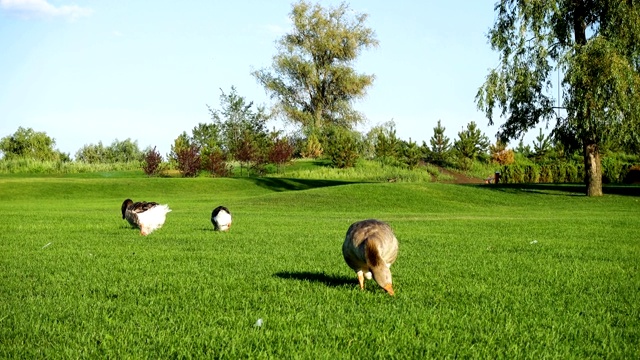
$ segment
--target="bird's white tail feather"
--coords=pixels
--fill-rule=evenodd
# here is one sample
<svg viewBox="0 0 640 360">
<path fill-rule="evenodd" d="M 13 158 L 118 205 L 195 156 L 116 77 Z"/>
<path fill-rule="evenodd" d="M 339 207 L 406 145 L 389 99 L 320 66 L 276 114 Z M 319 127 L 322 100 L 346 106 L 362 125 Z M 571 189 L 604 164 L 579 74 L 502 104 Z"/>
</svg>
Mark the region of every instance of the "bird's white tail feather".
<svg viewBox="0 0 640 360">
<path fill-rule="evenodd" d="M 144 225 L 144 226 L 149 232 L 159 228 L 163 225 L 166 219 L 166 214 L 172 210 L 167 205 L 158 205 L 142 213 L 138 214 L 139 223 Z"/>
</svg>

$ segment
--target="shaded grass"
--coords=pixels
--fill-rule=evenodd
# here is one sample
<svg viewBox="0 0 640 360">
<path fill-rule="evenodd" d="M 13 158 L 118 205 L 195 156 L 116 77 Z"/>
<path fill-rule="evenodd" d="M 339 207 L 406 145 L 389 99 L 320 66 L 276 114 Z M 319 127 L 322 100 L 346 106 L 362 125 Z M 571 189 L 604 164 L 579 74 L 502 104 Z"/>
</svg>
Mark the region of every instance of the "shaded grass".
<svg viewBox="0 0 640 360">
<path fill-rule="evenodd" d="M 601 198 L 578 197 L 554 188 L 503 191 L 494 187 L 435 184 L 342 183 L 291 179 L 258 179 L 34 178 L 30 179 L 0 179 L 0 310 L 0 357 L 7 358 L 165 358 L 169 357 L 272 358 L 424 358 L 461 357 L 484 358 L 638 358 L 640 338 L 639 217 L 640 204 L 636 197 L 611 195 Z M 370 280 L 364 292 L 359 291 L 355 275 L 343 262 L 340 250 L 345 231 L 351 222 L 372 216 L 390 222 L 400 241 L 400 256 L 392 268 L 397 297 L 389 297 Z M 120 218 L 119 205 L 125 197 L 166 202 L 173 208 L 163 228 L 143 238 Z M 208 216 L 218 203 L 230 206 L 235 221 L 230 233 L 214 233 Z M 265 321 L 261 329 L 252 326 L 259 317 Z"/>
</svg>

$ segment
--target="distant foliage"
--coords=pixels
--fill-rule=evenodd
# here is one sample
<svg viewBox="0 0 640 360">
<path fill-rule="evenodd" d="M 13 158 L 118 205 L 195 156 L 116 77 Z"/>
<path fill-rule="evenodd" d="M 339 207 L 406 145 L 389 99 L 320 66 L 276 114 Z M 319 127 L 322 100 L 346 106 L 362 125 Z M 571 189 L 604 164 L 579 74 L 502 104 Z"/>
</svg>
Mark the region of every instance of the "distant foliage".
<svg viewBox="0 0 640 360">
<path fill-rule="evenodd" d="M 190 143 L 198 147 L 200 151 L 201 160 L 203 168 L 208 168 L 209 155 L 217 149 L 221 148 L 221 142 L 220 129 L 218 124 L 212 123 L 206 124 L 200 123 L 192 129 L 190 140 Z"/>
<path fill-rule="evenodd" d="M 439 165 L 443 165 L 448 162 L 451 155 L 452 146 L 449 138 L 445 136 L 445 132 L 446 128 L 442 126 L 441 121 L 442 120 L 438 120 L 437 126 L 433 129 L 434 133 L 430 140 L 430 144 L 431 146 L 428 153 L 428 159 L 429 161 Z"/>
<path fill-rule="evenodd" d="M 502 166 L 500 170 L 501 176 L 501 182 L 508 183 L 580 183 L 584 182 L 584 165 L 577 163 L 562 161 L 540 165 L 531 162 L 521 163 L 517 162 L 509 165 Z"/>
<path fill-rule="evenodd" d="M 150 150 L 145 154 L 143 166 L 143 170 L 147 176 L 154 176 L 158 175 L 161 171 L 161 165 L 163 160 L 161 154 L 156 150 L 156 146 Z"/>
<path fill-rule="evenodd" d="M 301 152 L 301 156 L 305 158 L 314 158 L 312 159 L 319 158 L 323 153 L 323 149 L 321 144 L 318 138 L 315 134 L 310 134 L 304 144 L 304 146 Z"/>
<path fill-rule="evenodd" d="M 239 143 L 235 149 L 235 156 L 236 160 L 240 162 L 241 168 L 240 174 L 242 177 L 242 170 L 244 166 L 247 170 L 251 167 L 253 163 L 257 163 L 261 162 L 260 155 L 260 149 L 252 142 L 250 137 L 247 136 L 242 138 Z"/>
<path fill-rule="evenodd" d="M 326 126 L 339 126 L 350 129 L 355 125 L 364 121 L 364 116 L 353 108 L 353 101 L 364 98 L 367 89 L 371 86 L 375 77 L 356 71 L 353 65 L 362 51 L 378 45 L 374 30 L 366 26 L 367 15 L 355 13 L 346 3 L 333 7 L 322 7 L 320 3 L 312 4 L 305 1 L 294 2 L 290 15 L 292 30 L 278 40 L 277 53 L 273 59 L 272 69 L 261 69 L 252 73 L 276 102 L 275 110 L 292 122 L 302 127 L 307 134 L 322 130 Z"/>
<path fill-rule="evenodd" d="M 395 124 L 393 121 L 389 121 L 371 129 L 367 135 L 367 138 L 370 138 L 373 143 L 373 149 L 374 157 L 383 165 L 391 165 L 397 162 L 400 149 L 400 140 L 397 138 Z"/>
<path fill-rule="evenodd" d="M 0 139 L 0 153 L 2 153 L 2 159 L 7 160 L 23 158 L 44 161 L 70 161 L 70 156 L 55 149 L 55 139 L 51 138 L 44 132 L 37 132 L 30 128 L 19 127 L 15 133 Z"/>
<path fill-rule="evenodd" d="M 515 156 L 514 151 L 510 149 L 506 149 L 506 144 L 500 141 L 497 141 L 496 144 L 490 146 L 489 149 L 492 161 L 500 165 L 507 165 L 511 164 L 515 162 Z"/>
<path fill-rule="evenodd" d="M 269 150 L 268 157 L 269 161 L 277 166 L 277 171 L 279 172 L 281 166 L 291 161 L 294 151 L 294 147 L 291 143 L 288 138 L 277 138 L 274 142 Z"/>
<path fill-rule="evenodd" d="M 111 145 L 105 147 L 101 141 L 96 144 L 87 144 L 77 151 L 75 156 L 76 160 L 92 164 L 103 163 L 115 163 L 138 162 L 144 159 L 145 153 L 139 149 L 138 143 L 128 138 L 128 139 L 122 141 L 114 140 Z"/>
<path fill-rule="evenodd" d="M 532 155 L 537 163 L 542 163 L 548 160 L 552 155 L 552 150 L 553 150 L 550 138 L 545 136 L 543 132 L 542 128 L 539 129 L 539 134 L 533 144 L 533 151 Z"/>
<path fill-rule="evenodd" d="M 325 154 L 331 162 L 333 167 L 340 168 L 349 168 L 355 166 L 360 154 L 360 143 L 358 137 L 354 132 L 335 126 L 328 129 L 325 133 L 326 144 L 325 149 Z"/>
<path fill-rule="evenodd" d="M 207 164 L 206 170 L 213 176 L 222 177 L 226 177 L 230 176 L 232 171 L 232 167 L 227 163 L 227 155 L 220 149 L 216 149 L 209 154 Z"/>
<path fill-rule="evenodd" d="M 238 94 L 236 88 L 232 86 L 230 92 L 226 93 L 221 90 L 220 101 L 220 109 L 209 108 L 213 124 L 220 130 L 220 143 L 222 150 L 239 161 L 252 161 L 256 160 L 253 156 L 250 160 L 246 159 L 247 143 L 250 143 L 254 153 L 260 150 L 265 150 L 268 146 L 268 134 L 266 123 L 269 120 L 270 116 L 263 106 L 257 106 L 254 110 L 254 104 Z M 238 157 L 240 152 L 246 152 L 241 157 L 245 156 L 245 160 L 240 160 Z"/>
<path fill-rule="evenodd" d="M 415 142 L 410 139 L 408 142 L 402 141 L 401 144 L 402 160 L 404 164 L 408 166 L 409 169 L 413 169 L 417 167 L 420 163 L 422 159 L 422 152 L 419 146 Z"/>
<path fill-rule="evenodd" d="M 469 169 L 474 160 L 486 157 L 486 153 L 490 143 L 488 137 L 481 132 L 473 121 L 468 124 L 466 129 L 458 133 L 458 138 L 454 143 L 454 150 L 458 156 L 460 168 L 464 170 Z"/>
<path fill-rule="evenodd" d="M 191 144 L 191 146 L 184 148 L 179 149 L 176 155 L 177 157 L 177 167 L 181 174 L 185 177 L 196 177 L 201 169 L 201 163 L 200 154 L 197 146 Z"/>
<path fill-rule="evenodd" d="M 193 146 L 197 147 L 196 145 L 192 145 L 192 141 L 188 134 L 183 131 L 175 140 L 174 138 L 174 143 L 171 147 L 170 156 L 169 154 L 170 159 L 176 166 L 179 162 L 179 154 L 189 150 Z"/>
</svg>

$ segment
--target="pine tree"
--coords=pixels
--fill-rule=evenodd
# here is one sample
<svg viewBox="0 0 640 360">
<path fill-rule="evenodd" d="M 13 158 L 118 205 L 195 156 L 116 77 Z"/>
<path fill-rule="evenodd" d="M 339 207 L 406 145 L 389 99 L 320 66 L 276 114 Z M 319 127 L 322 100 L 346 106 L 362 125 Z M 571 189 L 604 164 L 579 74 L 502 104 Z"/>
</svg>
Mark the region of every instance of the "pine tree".
<svg viewBox="0 0 640 360">
<path fill-rule="evenodd" d="M 444 135 L 446 128 L 441 125 L 441 120 L 438 120 L 437 126 L 434 129 L 434 133 L 430 140 L 431 148 L 430 160 L 437 164 L 443 165 L 449 158 L 452 147 L 450 143 L 450 139 Z"/>
<path fill-rule="evenodd" d="M 480 129 L 478 129 L 476 124 L 472 121 L 467 125 L 467 129 L 458 133 L 459 139 L 454 142 L 454 148 L 459 156 L 459 157 L 473 161 L 483 155 L 485 155 L 490 144 L 488 137 L 482 133 Z"/>
</svg>

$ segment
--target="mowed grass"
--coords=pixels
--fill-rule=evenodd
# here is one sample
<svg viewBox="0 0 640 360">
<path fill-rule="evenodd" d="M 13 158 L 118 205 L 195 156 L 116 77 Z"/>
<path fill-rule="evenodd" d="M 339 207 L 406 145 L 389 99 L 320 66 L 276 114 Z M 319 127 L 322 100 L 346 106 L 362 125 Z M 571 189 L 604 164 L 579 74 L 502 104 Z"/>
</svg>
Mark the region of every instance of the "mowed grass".
<svg viewBox="0 0 640 360">
<path fill-rule="evenodd" d="M 0 358 L 151 358 L 533 358 L 640 358 L 640 197 L 617 194 L 593 199 L 571 192 L 571 188 L 466 186 L 432 183 L 363 183 L 284 179 L 240 179 L 111 177 L 0 178 Z M 390 297 L 371 280 L 360 292 L 355 275 L 342 260 L 341 246 L 349 224 L 365 218 L 377 218 L 391 223 L 400 242 L 399 258 L 392 268 L 396 297 Z M 163 228 L 144 238 L 121 219 L 120 206 L 126 197 L 168 203 L 172 209 Z M 215 233 L 210 222 L 211 209 L 220 204 L 230 207 L 235 219 L 230 233 Z M 259 318 L 263 320 L 262 327 L 253 326 Z"/>
</svg>

